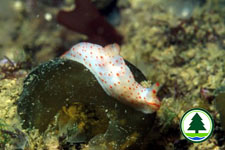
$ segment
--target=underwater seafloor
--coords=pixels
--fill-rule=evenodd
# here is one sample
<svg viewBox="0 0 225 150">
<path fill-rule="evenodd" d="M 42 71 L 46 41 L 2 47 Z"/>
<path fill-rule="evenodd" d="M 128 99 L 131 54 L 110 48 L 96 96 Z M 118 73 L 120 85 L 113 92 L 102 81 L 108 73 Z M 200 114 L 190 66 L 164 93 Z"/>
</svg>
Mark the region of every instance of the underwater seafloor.
<svg viewBox="0 0 225 150">
<path fill-rule="evenodd" d="M 124 110 L 113 109 L 109 104 L 110 115 L 107 110 L 95 110 L 83 104 L 77 103 L 61 107 L 57 115 L 53 116 L 47 128 L 41 123 L 48 115 L 25 114 L 33 121 L 35 128 L 24 126 L 23 116 L 18 111 L 19 106 L 21 112 L 29 109 L 32 113 L 32 106 L 40 104 L 35 101 L 45 88 L 44 86 L 33 92 L 37 97 L 32 97 L 32 104 L 20 105 L 19 101 L 23 87 L 23 82 L 32 69 L 45 62 L 58 57 L 75 44 L 82 41 L 93 39 L 88 32 L 69 30 L 55 19 L 60 9 L 70 11 L 76 7 L 73 0 L 39 0 L 1 0 L 0 5 L 0 149 L 6 150 L 23 149 L 27 150 L 84 149 L 100 150 L 109 149 L 137 149 L 136 143 L 143 143 L 138 149 L 164 150 L 220 150 L 225 149 L 225 108 L 225 71 L 225 17 L 224 0 L 200 0 L 196 1 L 172 0 L 168 1 L 162 0 L 158 1 L 152 0 L 118 0 L 116 4 L 112 6 L 120 12 L 113 12 L 112 16 L 107 18 L 123 37 L 120 54 L 142 71 L 150 83 L 158 82 L 162 85 L 159 92 L 162 103 L 160 108 L 156 113 L 155 118 L 151 119 L 151 129 L 141 124 L 135 125 L 136 118 L 143 114 L 136 114 L 128 108 L 128 114 L 120 116 L 114 115 Z M 201 143 L 192 143 L 186 140 L 181 133 L 179 127 L 180 120 L 185 111 L 197 107 L 203 108 L 210 112 L 214 120 L 214 131 L 211 138 Z M 107 8 L 110 2 L 102 0 L 93 0 L 94 5 L 101 11 L 101 16 L 106 14 L 104 8 Z M 127 129 L 131 127 L 138 127 L 124 135 L 116 131 L 118 124 Z M 88 142 L 94 136 L 105 132 L 109 126 L 112 131 L 107 137 L 101 136 L 92 139 L 92 143 Z M 88 92 L 82 91 L 82 84 L 75 88 L 81 89 L 80 94 L 95 94 L 95 88 L 87 89 L 92 91 Z M 100 101 L 105 98 L 97 94 L 95 99 Z M 82 75 L 77 74 L 79 80 L 87 81 Z M 82 23 L 83 20 L 78 17 L 75 22 Z M 109 124 L 107 117 L 116 122 Z M 32 91 L 32 85 L 24 88 Z M 112 42 L 102 40 L 104 44 Z M 117 109 L 122 109 L 127 106 L 122 106 Z M 68 82 L 66 77 L 61 79 Z M 52 105 L 59 105 L 53 101 Z M 35 111 L 42 110 L 42 106 Z M 139 128 L 143 128 L 138 134 Z M 142 134 L 147 134 L 143 138 Z M 63 92 L 59 90 L 54 92 Z"/>
</svg>

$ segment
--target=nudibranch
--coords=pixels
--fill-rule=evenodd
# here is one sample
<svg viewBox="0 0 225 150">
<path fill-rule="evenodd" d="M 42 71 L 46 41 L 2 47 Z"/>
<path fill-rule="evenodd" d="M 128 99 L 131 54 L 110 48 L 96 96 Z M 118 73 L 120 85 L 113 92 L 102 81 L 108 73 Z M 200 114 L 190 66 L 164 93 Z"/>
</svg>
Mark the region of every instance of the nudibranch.
<svg viewBox="0 0 225 150">
<path fill-rule="evenodd" d="M 120 49 L 118 44 L 113 44 L 103 47 L 99 45 L 90 43 L 83 42 L 75 45 L 61 57 L 72 60 L 80 63 L 90 70 L 90 71 L 96 78 L 99 83 L 103 89 L 108 95 L 113 97 L 126 104 L 129 105 L 135 109 L 140 111 L 144 113 L 152 113 L 160 108 L 160 102 L 156 95 L 159 88 L 159 83 L 154 84 L 151 88 L 145 88 L 137 82 L 136 82 L 132 73 L 126 64 L 122 56 L 119 55 Z"/>
</svg>

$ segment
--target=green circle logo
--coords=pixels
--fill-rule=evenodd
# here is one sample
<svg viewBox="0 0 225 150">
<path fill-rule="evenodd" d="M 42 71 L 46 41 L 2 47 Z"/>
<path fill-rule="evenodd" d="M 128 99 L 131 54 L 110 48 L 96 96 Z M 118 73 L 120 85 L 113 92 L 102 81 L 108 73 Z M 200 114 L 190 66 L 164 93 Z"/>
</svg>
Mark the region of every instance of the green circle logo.
<svg viewBox="0 0 225 150">
<path fill-rule="evenodd" d="M 213 120 L 210 114 L 206 110 L 199 108 L 195 108 L 187 111 L 183 116 L 180 122 L 180 129 L 185 138 L 190 141 L 194 143 L 199 143 L 204 141 L 208 139 L 211 135 L 213 131 L 214 127 Z"/>
</svg>

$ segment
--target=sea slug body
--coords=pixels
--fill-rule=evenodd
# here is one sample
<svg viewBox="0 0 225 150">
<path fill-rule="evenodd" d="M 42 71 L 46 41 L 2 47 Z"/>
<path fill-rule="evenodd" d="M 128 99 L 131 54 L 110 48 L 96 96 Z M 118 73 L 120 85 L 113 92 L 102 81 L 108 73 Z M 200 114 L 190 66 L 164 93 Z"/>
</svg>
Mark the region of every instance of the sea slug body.
<svg viewBox="0 0 225 150">
<path fill-rule="evenodd" d="M 145 88 L 135 81 L 132 73 L 126 64 L 124 60 L 119 54 L 120 49 L 118 44 L 113 44 L 103 47 L 99 45 L 83 42 L 75 45 L 61 57 L 72 60 L 78 62 L 82 64 L 92 72 L 101 86 L 107 94 L 119 100 L 124 103 L 129 105 L 137 110 L 141 111 L 144 113 L 152 113 L 159 109 L 160 105 L 160 101 L 158 99 L 156 95 L 159 86 L 158 82 L 150 88 Z"/>
</svg>

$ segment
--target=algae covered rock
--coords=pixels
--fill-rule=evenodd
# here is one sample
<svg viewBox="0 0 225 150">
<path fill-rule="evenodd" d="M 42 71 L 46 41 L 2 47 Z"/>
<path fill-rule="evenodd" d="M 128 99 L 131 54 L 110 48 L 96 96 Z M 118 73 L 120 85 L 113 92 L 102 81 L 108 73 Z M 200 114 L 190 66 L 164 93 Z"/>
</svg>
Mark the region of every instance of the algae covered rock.
<svg viewBox="0 0 225 150">
<path fill-rule="evenodd" d="M 23 121 L 23 128 L 36 128 L 43 132 L 47 129 L 49 124 L 53 121 L 55 116 L 61 111 L 60 115 L 61 129 L 63 129 L 62 124 L 70 123 L 75 135 L 78 127 L 78 132 L 82 132 L 83 142 L 89 143 L 90 149 L 107 149 L 110 147 L 113 149 L 125 149 L 133 147 L 133 148 L 143 146 L 144 137 L 149 133 L 154 121 L 155 114 L 144 114 L 141 112 L 137 111 L 130 107 L 107 95 L 97 81 L 91 72 L 81 64 L 76 62 L 57 58 L 39 66 L 32 71 L 25 80 L 23 91 L 18 101 L 18 112 Z M 143 74 L 133 65 L 126 61 L 127 64 L 134 75 L 136 81 L 139 82 L 146 80 Z M 65 114 L 71 117 L 76 122 L 67 121 Z M 81 140 L 76 141 L 77 137 L 73 137 L 75 143 Z M 96 130 L 96 132 L 91 132 L 88 130 Z M 89 127 L 83 128 L 83 126 L 91 126 Z M 97 120 L 104 120 L 102 121 L 95 121 Z M 77 105 L 74 107 L 70 106 Z"/>
<path fill-rule="evenodd" d="M 28 143 L 28 139 L 25 133 L 24 133 L 20 130 L 14 126 L 11 126 L 7 124 L 0 118 L 0 149 L 11 149 L 24 150 Z"/>
<path fill-rule="evenodd" d="M 224 130 L 225 130 L 225 86 L 223 86 L 219 88 L 215 91 L 216 99 L 216 103 L 215 101 L 216 107 L 216 108 L 218 111 L 220 115 L 220 118 L 221 124 Z"/>
</svg>

